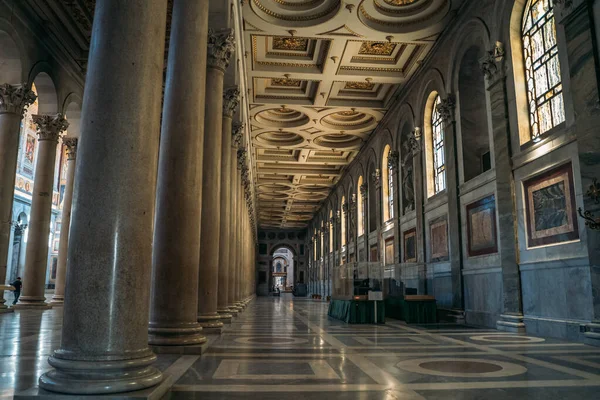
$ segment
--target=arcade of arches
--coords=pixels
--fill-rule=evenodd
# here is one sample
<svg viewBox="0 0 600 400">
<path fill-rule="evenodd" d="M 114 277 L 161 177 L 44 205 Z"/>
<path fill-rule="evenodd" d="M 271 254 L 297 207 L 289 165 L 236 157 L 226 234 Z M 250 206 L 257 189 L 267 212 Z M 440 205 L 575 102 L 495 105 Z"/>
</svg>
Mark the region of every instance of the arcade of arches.
<svg viewBox="0 0 600 400">
<path fill-rule="evenodd" d="M 266 398 L 421 399 L 594 398 L 600 386 L 600 63 L 600 1 L 594 0 L 0 0 L 0 399 L 75 398 L 98 395 L 119 399 Z"/>
</svg>

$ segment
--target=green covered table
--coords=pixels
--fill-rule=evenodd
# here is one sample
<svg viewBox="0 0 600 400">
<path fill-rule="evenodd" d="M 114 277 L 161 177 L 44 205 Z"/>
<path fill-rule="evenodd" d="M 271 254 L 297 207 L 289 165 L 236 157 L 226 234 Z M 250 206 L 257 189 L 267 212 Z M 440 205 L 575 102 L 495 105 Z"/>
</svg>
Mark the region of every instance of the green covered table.
<svg viewBox="0 0 600 400">
<path fill-rule="evenodd" d="M 411 323 L 423 324 L 428 323 L 437 323 L 437 312 L 436 299 L 432 296 L 408 295 L 403 298 L 389 298 L 385 300 L 386 310 L 386 315 L 389 317 L 404 321 L 410 324 Z"/>
<path fill-rule="evenodd" d="M 374 307 L 373 301 L 363 300 L 339 300 L 333 299 L 329 305 L 328 316 L 351 324 L 375 324 Z M 383 301 L 377 301 L 377 323 L 381 324 L 385 323 L 385 305 Z"/>
</svg>

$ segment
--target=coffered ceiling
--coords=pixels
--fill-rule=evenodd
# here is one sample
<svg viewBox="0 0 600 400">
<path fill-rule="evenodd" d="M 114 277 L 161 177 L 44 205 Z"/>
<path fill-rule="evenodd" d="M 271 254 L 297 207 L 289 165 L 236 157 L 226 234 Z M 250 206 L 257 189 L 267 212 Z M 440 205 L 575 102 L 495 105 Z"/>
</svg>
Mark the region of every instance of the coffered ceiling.
<svg viewBox="0 0 600 400">
<path fill-rule="evenodd" d="M 248 98 L 250 111 L 247 122 L 250 127 L 258 202 L 258 222 L 261 227 L 285 228 L 304 227 L 311 219 L 340 177 L 344 168 L 352 161 L 384 116 L 399 89 L 415 72 L 463 0 L 242 0 Z"/>
</svg>

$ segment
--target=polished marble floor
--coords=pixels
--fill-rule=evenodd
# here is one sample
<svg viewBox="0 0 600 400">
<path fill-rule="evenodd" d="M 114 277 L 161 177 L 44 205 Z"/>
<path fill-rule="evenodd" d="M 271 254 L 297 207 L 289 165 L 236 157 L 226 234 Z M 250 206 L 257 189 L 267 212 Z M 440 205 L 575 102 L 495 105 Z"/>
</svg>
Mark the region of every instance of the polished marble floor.
<svg viewBox="0 0 600 400">
<path fill-rule="evenodd" d="M 327 318 L 327 303 L 284 296 L 280 298 L 258 298 L 236 319 L 220 337 L 214 339 L 207 353 L 202 356 L 159 355 L 158 366 L 173 378 L 175 383 L 164 399 L 283 399 L 287 400 L 308 399 L 346 400 L 479 399 L 541 399 L 545 400 L 598 398 L 600 391 L 600 349 L 581 344 L 449 324 L 417 326 L 390 320 L 384 325 L 347 325 Z M 49 368 L 45 359 L 60 342 L 61 309 L 57 308 L 49 311 L 31 311 L 0 315 L 0 398 L 11 398 L 12 394 L 29 388 L 36 384 L 37 376 Z"/>
</svg>

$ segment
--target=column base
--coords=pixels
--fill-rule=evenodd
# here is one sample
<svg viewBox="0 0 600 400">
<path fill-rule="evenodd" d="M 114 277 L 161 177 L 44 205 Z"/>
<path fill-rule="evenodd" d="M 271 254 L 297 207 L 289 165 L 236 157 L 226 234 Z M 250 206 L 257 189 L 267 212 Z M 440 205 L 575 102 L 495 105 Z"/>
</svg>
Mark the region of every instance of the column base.
<svg viewBox="0 0 600 400">
<path fill-rule="evenodd" d="M 198 315 L 198 321 L 203 330 L 207 334 L 221 334 L 223 331 L 223 322 L 220 321 L 220 317 L 218 313 L 206 315 Z"/>
<path fill-rule="evenodd" d="M 220 319 L 219 320 L 225 324 L 231 324 L 231 323 L 233 316 L 229 311 L 228 309 L 224 309 L 222 310 L 218 310 L 219 315 Z"/>
<path fill-rule="evenodd" d="M 148 344 L 156 346 L 171 346 L 175 347 L 182 346 L 191 346 L 203 344 L 207 342 L 207 338 L 202 335 L 203 328 L 199 323 L 182 324 L 178 326 L 168 325 L 162 325 L 150 323 L 148 331 Z"/>
<path fill-rule="evenodd" d="M 170 346 L 154 345 L 150 345 L 150 349 L 156 354 L 167 354 L 190 355 L 201 355 L 205 353 L 209 346 L 209 342 L 205 342 L 197 345 L 186 345 Z"/>
<path fill-rule="evenodd" d="M 502 314 L 500 316 L 501 320 L 497 321 L 497 330 L 515 333 L 526 333 L 526 327 L 523 321 L 524 317 L 522 314 Z"/>
<path fill-rule="evenodd" d="M 39 387 L 47 391 L 69 394 L 89 395 L 94 394 L 110 394 L 142 390 L 159 384 L 163 378 L 162 373 L 156 368 L 151 366 L 156 360 L 156 356 L 148 349 L 145 355 L 141 358 L 104 361 L 85 361 L 60 358 L 61 350 L 56 351 L 53 355 L 48 358 L 48 362 L 54 369 L 39 377 Z"/>
<path fill-rule="evenodd" d="M 600 321 L 592 321 L 594 322 L 584 325 L 583 329 L 586 329 L 583 335 L 584 343 L 589 345 L 596 346 L 600 346 Z"/>
<path fill-rule="evenodd" d="M 10 313 L 14 312 L 14 310 L 5 305 L 6 301 L 3 297 L 1 298 L 0 299 L 0 314 L 6 313 Z M 0 291 L 0 296 L 2 296 L 4 295 L 3 291 Z"/>
<path fill-rule="evenodd" d="M 64 295 L 54 295 L 51 300 L 49 304 L 52 306 L 63 306 L 64 304 Z"/>
<path fill-rule="evenodd" d="M 44 297 L 27 297 L 21 296 L 17 304 L 12 306 L 13 309 L 18 310 L 29 310 L 33 309 L 42 310 L 51 309 L 52 305 L 46 302 Z"/>
<path fill-rule="evenodd" d="M 242 311 L 241 310 L 233 306 L 228 306 L 227 309 L 228 310 L 227 312 L 231 314 L 235 317 L 237 317 L 238 313 Z"/>
</svg>

